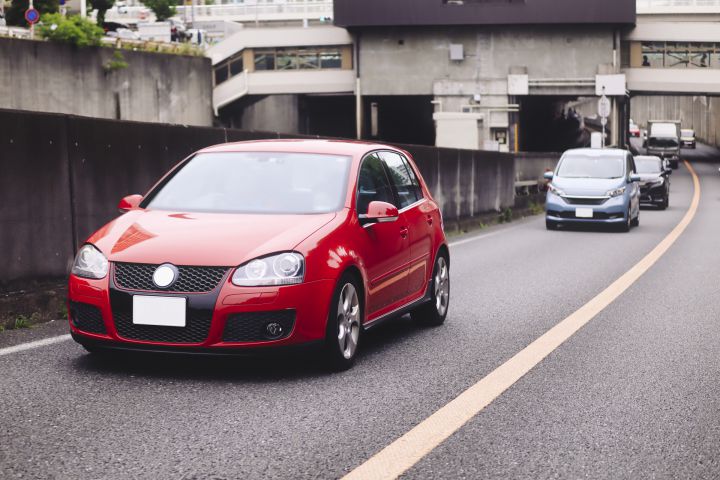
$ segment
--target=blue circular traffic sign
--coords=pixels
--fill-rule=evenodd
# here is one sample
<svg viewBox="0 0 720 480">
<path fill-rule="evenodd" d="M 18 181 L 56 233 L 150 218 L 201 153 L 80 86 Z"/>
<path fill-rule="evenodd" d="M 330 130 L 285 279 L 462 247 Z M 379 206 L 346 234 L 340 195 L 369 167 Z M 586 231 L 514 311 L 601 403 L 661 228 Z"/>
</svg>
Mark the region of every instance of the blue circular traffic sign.
<svg viewBox="0 0 720 480">
<path fill-rule="evenodd" d="M 29 8 L 25 13 L 25 18 L 28 23 L 33 24 L 37 23 L 39 21 L 40 17 L 40 13 L 34 8 Z"/>
</svg>

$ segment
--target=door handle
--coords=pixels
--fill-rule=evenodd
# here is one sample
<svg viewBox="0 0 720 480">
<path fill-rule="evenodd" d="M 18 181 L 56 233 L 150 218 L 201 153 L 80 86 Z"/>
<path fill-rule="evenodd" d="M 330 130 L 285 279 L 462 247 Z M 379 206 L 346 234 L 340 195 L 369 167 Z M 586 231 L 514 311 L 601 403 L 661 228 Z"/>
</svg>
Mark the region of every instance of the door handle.
<svg viewBox="0 0 720 480">
<path fill-rule="evenodd" d="M 403 238 L 407 238 L 409 233 L 409 230 L 407 226 L 402 226 L 404 227 L 400 227 L 400 236 Z"/>
<path fill-rule="evenodd" d="M 434 222 L 434 221 L 431 215 L 427 215 L 426 218 L 426 222 L 427 220 L 428 225 L 432 226 Z"/>
</svg>

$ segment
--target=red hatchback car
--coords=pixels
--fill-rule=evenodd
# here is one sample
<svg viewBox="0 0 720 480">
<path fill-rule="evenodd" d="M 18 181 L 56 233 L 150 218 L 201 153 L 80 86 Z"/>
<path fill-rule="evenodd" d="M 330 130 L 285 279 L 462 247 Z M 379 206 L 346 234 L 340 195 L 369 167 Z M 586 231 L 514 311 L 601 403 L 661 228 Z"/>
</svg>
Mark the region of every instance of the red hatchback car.
<svg viewBox="0 0 720 480">
<path fill-rule="evenodd" d="M 118 207 L 125 213 L 93 234 L 78 252 L 69 279 L 68 307 L 72 337 L 90 352 L 123 349 L 217 353 L 237 353 L 259 348 L 322 344 L 333 367 L 340 369 L 351 367 L 364 331 L 386 319 L 409 312 L 421 324 L 443 324 L 449 307 L 449 255 L 440 211 L 408 153 L 388 146 L 354 142 L 309 140 L 280 140 L 224 144 L 199 151 L 177 165 L 143 197 L 135 195 L 124 198 Z"/>
</svg>

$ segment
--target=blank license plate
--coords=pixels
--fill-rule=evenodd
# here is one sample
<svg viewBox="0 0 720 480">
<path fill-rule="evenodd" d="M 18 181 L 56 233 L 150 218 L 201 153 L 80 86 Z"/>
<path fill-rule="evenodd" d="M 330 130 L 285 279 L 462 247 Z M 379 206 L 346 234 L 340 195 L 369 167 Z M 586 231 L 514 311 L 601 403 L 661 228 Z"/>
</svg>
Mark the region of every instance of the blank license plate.
<svg viewBox="0 0 720 480">
<path fill-rule="evenodd" d="M 593 218 L 593 209 L 591 208 L 576 208 L 576 212 L 575 213 L 577 218 Z"/>
<path fill-rule="evenodd" d="M 181 297 L 136 296 L 133 296 L 133 323 L 139 325 L 148 325 L 178 327 L 186 327 L 186 299 Z"/>
</svg>

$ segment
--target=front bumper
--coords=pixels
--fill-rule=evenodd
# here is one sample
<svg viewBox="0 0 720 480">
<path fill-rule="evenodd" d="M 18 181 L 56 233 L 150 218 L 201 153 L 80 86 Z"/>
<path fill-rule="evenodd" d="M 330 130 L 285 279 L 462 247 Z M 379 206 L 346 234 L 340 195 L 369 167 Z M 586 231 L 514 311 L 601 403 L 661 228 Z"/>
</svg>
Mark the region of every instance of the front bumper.
<svg viewBox="0 0 720 480">
<path fill-rule="evenodd" d="M 558 223 L 575 223 L 579 224 L 588 223 L 594 223 L 613 224 L 626 222 L 626 216 L 628 207 L 624 196 L 610 198 L 598 205 L 594 205 L 570 203 L 563 198 L 551 192 L 547 194 L 546 207 L 546 219 Z M 593 218 L 583 218 L 576 216 L 577 208 L 591 208 L 593 211 Z"/>
<path fill-rule="evenodd" d="M 659 186 L 651 187 L 641 187 L 640 192 L 640 203 L 645 204 L 656 205 L 664 203 L 667 196 L 667 192 L 664 184 Z"/>
<path fill-rule="evenodd" d="M 230 282 L 228 274 L 213 291 L 201 293 L 176 293 L 124 290 L 116 286 L 111 272 L 104 280 L 88 280 L 71 275 L 69 280 L 68 299 L 70 329 L 74 339 L 79 343 L 117 348 L 159 351 L 194 351 L 200 353 L 236 353 L 240 351 L 258 351 L 273 347 L 289 347 L 316 343 L 324 340 L 330 301 L 336 283 L 332 279 L 279 287 L 237 287 Z M 132 324 L 132 299 L 134 295 L 176 297 L 185 297 L 187 302 L 185 327 L 162 327 Z M 282 325 L 281 333 L 277 338 L 265 333 L 265 328 L 270 322 Z"/>
</svg>

